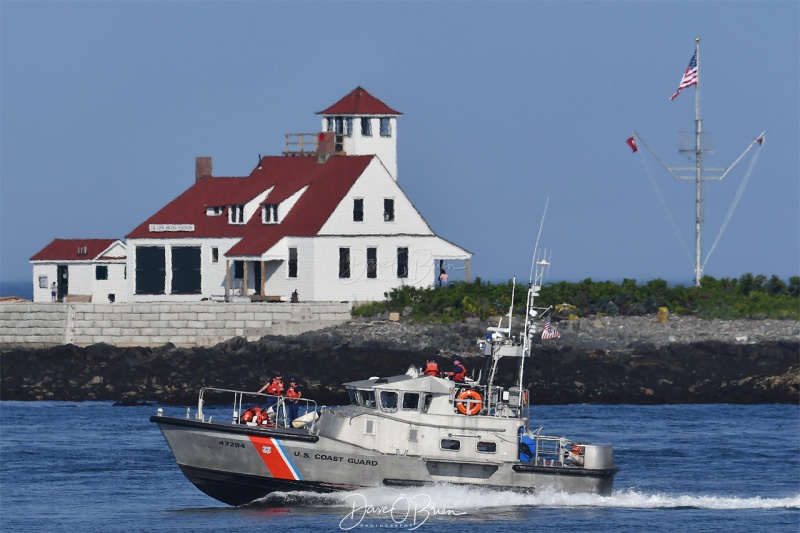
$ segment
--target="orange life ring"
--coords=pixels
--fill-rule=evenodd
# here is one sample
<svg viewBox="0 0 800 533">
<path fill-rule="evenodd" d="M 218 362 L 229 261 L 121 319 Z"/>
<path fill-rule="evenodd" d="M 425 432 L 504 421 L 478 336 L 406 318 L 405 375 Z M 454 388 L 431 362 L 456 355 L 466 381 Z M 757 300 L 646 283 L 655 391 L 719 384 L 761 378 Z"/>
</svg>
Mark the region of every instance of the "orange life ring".
<svg viewBox="0 0 800 533">
<path fill-rule="evenodd" d="M 458 396 L 458 400 L 472 400 L 472 402 L 468 402 L 464 401 L 456 403 L 458 411 L 462 414 L 473 416 L 477 414 L 481 411 L 482 405 L 482 396 L 475 390 L 469 389 L 461 392 Z"/>
</svg>

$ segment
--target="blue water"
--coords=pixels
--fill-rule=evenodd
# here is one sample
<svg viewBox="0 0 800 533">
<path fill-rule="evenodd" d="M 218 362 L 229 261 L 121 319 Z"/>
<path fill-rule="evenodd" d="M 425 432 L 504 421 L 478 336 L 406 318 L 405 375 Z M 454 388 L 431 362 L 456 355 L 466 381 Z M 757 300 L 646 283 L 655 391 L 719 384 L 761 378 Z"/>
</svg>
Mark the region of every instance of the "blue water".
<svg viewBox="0 0 800 533">
<path fill-rule="evenodd" d="M 157 407 L 115 407 L 105 402 L 0 402 L 0 531 L 118 532 L 159 531 L 322 531 L 380 529 L 468 532 L 575 531 L 626 532 L 660 531 L 793 532 L 800 530 L 800 407 L 775 405 L 740 406 L 732 405 L 632 406 L 581 405 L 537 407 L 534 413 L 536 423 L 545 425 L 545 433 L 614 444 L 619 472 L 612 497 L 552 493 L 526 495 L 452 486 L 417 489 L 374 489 L 334 495 L 278 494 L 243 509 L 224 506 L 195 489 L 181 474 L 158 428 L 147 420 Z M 178 414 L 186 409 L 165 407 L 166 414 Z M 396 507 L 394 515 L 376 509 Z M 227 410 L 216 413 L 221 417 L 230 415 Z"/>
<path fill-rule="evenodd" d="M 33 286 L 31 280 L 26 280 L 24 281 L 0 281 L 0 297 L 5 296 L 16 296 L 33 301 Z"/>
</svg>

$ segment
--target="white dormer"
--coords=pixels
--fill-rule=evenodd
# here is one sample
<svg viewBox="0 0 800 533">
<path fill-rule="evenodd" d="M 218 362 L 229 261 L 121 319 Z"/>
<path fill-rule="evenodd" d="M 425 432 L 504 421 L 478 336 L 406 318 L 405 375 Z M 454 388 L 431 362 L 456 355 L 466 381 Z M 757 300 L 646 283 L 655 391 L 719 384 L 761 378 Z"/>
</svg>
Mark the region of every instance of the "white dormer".
<svg viewBox="0 0 800 533">
<path fill-rule="evenodd" d="M 318 113 L 322 117 L 321 126 L 323 131 L 332 131 L 343 135 L 342 145 L 336 147 L 338 151 L 342 151 L 347 155 L 377 155 L 395 181 L 397 180 L 397 119 L 401 113 L 392 109 L 359 86 L 355 90 L 327 109 Z"/>
</svg>

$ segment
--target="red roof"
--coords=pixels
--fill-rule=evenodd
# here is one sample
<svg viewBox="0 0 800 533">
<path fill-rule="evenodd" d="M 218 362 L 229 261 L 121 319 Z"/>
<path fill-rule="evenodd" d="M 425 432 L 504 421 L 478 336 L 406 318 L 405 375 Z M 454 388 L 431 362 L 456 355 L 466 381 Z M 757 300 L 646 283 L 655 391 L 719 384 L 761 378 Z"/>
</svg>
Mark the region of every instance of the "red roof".
<svg viewBox="0 0 800 533">
<path fill-rule="evenodd" d="M 99 254 L 103 252 L 119 239 L 55 239 L 43 249 L 29 259 L 32 261 L 92 261 L 97 259 Z M 85 253 L 81 253 L 85 249 Z"/>
<path fill-rule="evenodd" d="M 261 158 L 261 169 L 256 168 L 248 177 L 207 178 L 195 184 L 131 232 L 126 238 L 242 238 L 224 255 L 229 256 L 250 256 L 263 254 L 282 238 L 288 236 L 313 236 L 317 233 L 374 157 L 370 156 L 332 156 L 324 163 L 319 163 L 316 156 L 300 156 L 294 157 L 270 156 Z M 229 205 L 245 204 L 272 187 L 272 191 L 263 203 L 277 204 L 308 186 L 289 213 L 279 213 L 281 219 L 279 224 L 262 224 L 260 207 L 243 225 L 229 224 L 227 208 L 220 216 L 207 216 L 207 207 L 225 207 Z M 150 224 L 193 224 L 194 231 L 150 232 Z"/>
<path fill-rule="evenodd" d="M 401 115 L 402 113 L 394 110 L 359 86 L 350 93 L 328 108 L 323 111 L 316 113 L 320 115 Z"/>
</svg>

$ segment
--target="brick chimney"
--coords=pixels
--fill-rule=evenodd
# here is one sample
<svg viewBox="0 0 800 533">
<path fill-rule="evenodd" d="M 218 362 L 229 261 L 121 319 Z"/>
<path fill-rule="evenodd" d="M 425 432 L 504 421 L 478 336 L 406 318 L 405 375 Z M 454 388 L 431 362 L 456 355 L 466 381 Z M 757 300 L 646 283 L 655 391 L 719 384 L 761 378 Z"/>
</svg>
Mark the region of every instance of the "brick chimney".
<svg viewBox="0 0 800 533">
<path fill-rule="evenodd" d="M 336 148 L 335 139 L 335 132 L 320 132 L 317 137 L 317 151 L 318 163 L 325 163 L 331 155 L 335 153 Z"/>
<path fill-rule="evenodd" d="M 206 156 L 196 157 L 196 183 L 198 183 L 204 179 L 212 177 L 212 157 Z"/>
</svg>

